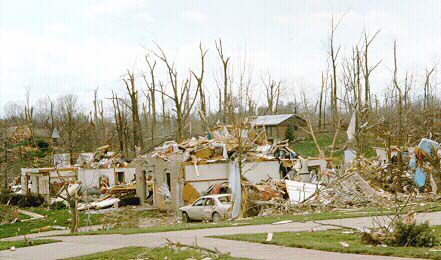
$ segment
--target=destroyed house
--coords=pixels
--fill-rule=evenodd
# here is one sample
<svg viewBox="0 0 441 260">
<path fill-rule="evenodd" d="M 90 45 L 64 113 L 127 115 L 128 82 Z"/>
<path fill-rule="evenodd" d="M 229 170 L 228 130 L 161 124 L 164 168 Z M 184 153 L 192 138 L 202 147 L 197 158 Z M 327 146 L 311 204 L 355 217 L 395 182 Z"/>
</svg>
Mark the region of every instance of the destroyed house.
<svg viewBox="0 0 441 260">
<path fill-rule="evenodd" d="M 285 139 L 289 139 L 288 132 L 293 131 L 294 136 L 303 135 L 302 131 L 299 131 L 301 126 L 302 127 L 306 125 L 306 121 L 302 118 L 294 114 L 283 114 L 279 115 L 271 115 L 257 116 L 252 118 L 252 123 L 255 127 L 264 129 L 266 133 L 267 139 L 269 142 L 274 143 Z"/>
<path fill-rule="evenodd" d="M 81 168 L 78 172 L 78 179 L 82 185 L 86 188 L 90 189 L 90 188 L 94 189 L 107 188 L 116 186 L 120 185 L 124 185 L 128 183 L 135 182 L 136 172 L 136 168 L 128 167 L 114 167 L 110 168 L 95 168 L 87 169 Z"/>
<path fill-rule="evenodd" d="M 94 153 L 80 153 L 76 161 L 76 165 L 80 166 L 78 173 L 78 179 L 83 187 L 87 190 L 93 190 L 98 191 L 102 189 L 111 188 L 115 186 L 122 186 L 136 181 L 136 168 L 130 163 L 120 157 L 119 153 L 111 151 L 110 145 L 104 145 L 106 146 L 98 147 Z M 65 157 L 69 155 L 67 153 L 63 157 L 61 153 L 55 161 L 53 162 L 57 164 L 57 160 L 62 166 L 64 161 L 71 161 Z"/>
<path fill-rule="evenodd" d="M 25 195 L 26 194 L 33 194 L 40 195 L 44 196 L 46 201 L 49 201 L 50 197 L 56 196 L 62 187 L 63 180 L 70 183 L 77 181 L 78 177 L 78 167 L 64 167 L 56 168 L 22 168 L 20 177 L 22 188 L 21 193 Z"/>
<path fill-rule="evenodd" d="M 136 176 L 147 171 L 142 160 L 135 160 L 130 163 L 120 158 L 117 153 L 109 151 L 110 146 L 105 146 L 97 149 L 96 153 L 80 153 L 75 165 L 71 166 L 71 156 L 69 153 L 61 154 L 54 154 L 54 167 L 42 168 L 22 168 L 20 181 L 21 185 L 21 189 L 20 194 L 30 194 L 43 195 L 48 202 L 51 198 L 56 197 L 61 191 L 63 184 L 75 185 L 82 188 L 83 195 L 93 194 L 92 195 L 105 193 L 114 188 L 124 189 L 128 187 L 133 190 L 135 189 Z"/>
<path fill-rule="evenodd" d="M 201 196 L 206 195 L 206 191 L 213 186 L 228 183 L 230 176 L 234 170 L 234 161 L 222 160 L 211 162 L 202 161 L 196 164 L 190 161 L 183 161 L 183 153 L 177 152 L 168 155 L 166 160 L 160 157 L 154 157 L 148 158 L 150 169 L 147 174 L 151 175 L 154 183 L 153 187 L 153 206 L 163 210 L 175 211 L 181 207 L 191 203 Z M 271 179 L 280 180 L 279 166 L 279 162 L 273 158 L 268 160 L 254 161 L 246 161 L 243 168 L 244 176 L 252 183 L 257 183 L 263 180 Z"/>
<path fill-rule="evenodd" d="M 145 178 L 149 178 L 153 188 L 153 206 L 163 210 L 175 211 L 182 206 L 190 204 L 201 196 L 208 194 L 231 193 L 229 183 L 233 176 L 237 176 L 238 172 L 237 159 L 237 152 L 239 145 L 239 140 L 237 134 L 246 131 L 247 146 L 246 159 L 243 163 L 242 172 L 243 176 L 249 183 L 253 184 L 271 179 L 276 180 L 281 180 L 280 165 L 280 160 L 273 156 L 273 149 L 279 148 L 266 144 L 266 140 L 262 139 L 261 131 L 255 131 L 255 129 L 247 129 L 238 131 L 232 126 L 222 126 L 212 131 L 206 136 L 194 137 L 179 143 L 173 141 L 165 142 L 162 146 L 158 147 L 145 158 L 149 169 Z"/>
</svg>

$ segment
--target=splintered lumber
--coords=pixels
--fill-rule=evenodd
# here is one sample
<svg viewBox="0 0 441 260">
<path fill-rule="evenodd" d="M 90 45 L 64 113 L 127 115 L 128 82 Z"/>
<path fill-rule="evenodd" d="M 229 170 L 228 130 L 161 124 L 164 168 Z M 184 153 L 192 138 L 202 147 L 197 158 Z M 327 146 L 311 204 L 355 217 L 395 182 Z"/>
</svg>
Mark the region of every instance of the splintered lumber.
<svg viewBox="0 0 441 260">
<path fill-rule="evenodd" d="M 114 187 L 110 189 L 109 188 L 108 194 L 114 194 L 127 193 L 131 192 L 136 191 L 136 186 L 129 186 L 125 187 Z"/>
</svg>

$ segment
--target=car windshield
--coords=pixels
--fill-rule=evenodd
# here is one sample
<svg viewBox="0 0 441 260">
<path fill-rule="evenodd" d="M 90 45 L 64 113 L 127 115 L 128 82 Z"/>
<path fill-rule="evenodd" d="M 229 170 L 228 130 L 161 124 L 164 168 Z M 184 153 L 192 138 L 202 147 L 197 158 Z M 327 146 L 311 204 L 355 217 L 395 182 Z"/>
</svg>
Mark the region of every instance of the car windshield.
<svg viewBox="0 0 441 260">
<path fill-rule="evenodd" d="M 195 206 L 203 206 L 205 202 L 205 198 L 202 198 L 198 200 L 192 205 Z"/>
<path fill-rule="evenodd" d="M 219 202 L 222 204 L 230 204 L 231 202 L 231 196 L 220 196 L 222 197 L 218 197 Z"/>
</svg>

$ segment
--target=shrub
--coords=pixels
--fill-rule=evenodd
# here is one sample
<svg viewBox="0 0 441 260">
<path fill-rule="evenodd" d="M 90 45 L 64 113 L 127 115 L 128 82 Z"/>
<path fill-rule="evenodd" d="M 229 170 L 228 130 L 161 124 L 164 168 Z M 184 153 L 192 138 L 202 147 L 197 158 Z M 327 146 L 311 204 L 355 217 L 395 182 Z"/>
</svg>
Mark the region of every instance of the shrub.
<svg viewBox="0 0 441 260">
<path fill-rule="evenodd" d="M 13 223 L 18 220 L 19 220 L 19 215 L 15 207 L 12 206 L 0 205 L 0 213 L 1 211 L 0 218 L 0 225 L 5 224 Z"/>
<path fill-rule="evenodd" d="M 289 127 L 287 130 L 286 135 L 286 139 L 290 140 L 288 141 L 290 142 L 294 142 L 295 138 L 295 131 L 294 127 Z"/>
<path fill-rule="evenodd" d="M 28 195 L 20 195 L 22 196 L 20 200 L 18 202 L 18 206 L 21 207 L 37 207 L 41 206 L 44 202 L 44 197 L 40 195 L 26 194 Z"/>
<path fill-rule="evenodd" d="M 119 207 L 121 207 L 129 205 L 140 205 L 140 201 L 139 197 L 132 196 L 128 196 L 130 197 L 121 198 L 118 204 Z"/>
<path fill-rule="evenodd" d="M 59 201 L 52 203 L 50 206 L 51 209 L 54 210 L 66 209 L 67 207 L 63 201 Z"/>
<path fill-rule="evenodd" d="M 0 194 L 0 203 L 2 204 L 17 205 L 21 207 L 36 207 L 41 206 L 44 202 L 44 197 L 40 195 L 35 195 L 31 194 L 25 195 L 10 193 L 8 194 Z"/>
<path fill-rule="evenodd" d="M 47 151 L 49 148 L 50 144 L 47 142 L 43 140 L 37 140 L 36 143 L 37 147 L 42 150 L 45 151 Z"/>
<path fill-rule="evenodd" d="M 1 194 L 0 195 L 0 202 L 1 204 L 18 205 L 19 201 L 22 199 L 23 195 L 11 193 L 3 193 Z"/>
<path fill-rule="evenodd" d="M 408 246 L 415 247 L 432 247 L 438 245 L 439 242 L 435 234 L 427 222 L 420 224 L 415 223 L 405 224 L 400 222 L 395 225 L 394 231 L 392 235 L 393 239 L 388 242 L 389 245 L 395 246 L 410 247 Z"/>
</svg>

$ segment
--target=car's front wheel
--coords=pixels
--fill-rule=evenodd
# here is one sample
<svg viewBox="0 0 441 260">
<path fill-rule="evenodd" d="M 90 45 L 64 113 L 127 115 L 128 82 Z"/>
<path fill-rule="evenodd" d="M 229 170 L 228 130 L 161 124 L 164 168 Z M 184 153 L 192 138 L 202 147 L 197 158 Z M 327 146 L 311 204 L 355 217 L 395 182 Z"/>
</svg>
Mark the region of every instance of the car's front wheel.
<svg viewBox="0 0 441 260">
<path fill-rule="evenodd" d="M 189 223 L 190 221 L 190 219 L 187 213 L 186 212 L 182 212 L 182 218 L 185 223 Z"/>
<path fill-rule="evenodd" d="M 214 223 L 216 223 L 220 221 L 221 219 L 221 217 L 219 213 L 215 212 L 212 217 Z"/>
</svg>

